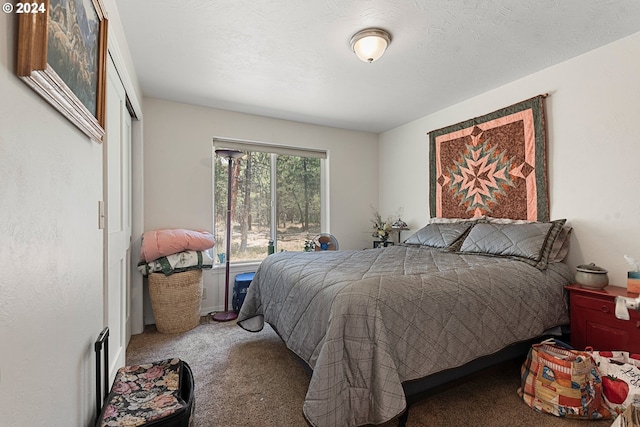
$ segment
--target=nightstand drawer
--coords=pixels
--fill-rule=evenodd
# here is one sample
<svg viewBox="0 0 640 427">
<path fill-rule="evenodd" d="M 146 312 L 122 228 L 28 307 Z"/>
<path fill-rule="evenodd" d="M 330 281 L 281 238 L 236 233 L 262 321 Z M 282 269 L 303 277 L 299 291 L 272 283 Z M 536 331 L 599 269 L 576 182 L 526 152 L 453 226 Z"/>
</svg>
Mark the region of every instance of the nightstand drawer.
<svg viewBox="0 0 640 427">
<path fill-rule="evenodd" d="M 614 302 L 610 302 L 606 300 L 593 298 L 588 297 L 580 295 L 571 295 L 571 303 L 577 307 L 582 307 L 588 309 L 597 311 L 604 314 L 608 314 L 615 315 L 615 306 Z"/>
<path fill-rule="evenodd" d="M 571 306 L 583 308 L 596 311 L 602 314 L 614 316 L 615 318 L 615 301 L 614 297 L 605 297 L 599 298 L 573 293 L 571 296 Z M 633 322 L 640 321 L 640 314 L 636 311 L 629 311 L 630 317 L 629 322 Z"/>
</svg>

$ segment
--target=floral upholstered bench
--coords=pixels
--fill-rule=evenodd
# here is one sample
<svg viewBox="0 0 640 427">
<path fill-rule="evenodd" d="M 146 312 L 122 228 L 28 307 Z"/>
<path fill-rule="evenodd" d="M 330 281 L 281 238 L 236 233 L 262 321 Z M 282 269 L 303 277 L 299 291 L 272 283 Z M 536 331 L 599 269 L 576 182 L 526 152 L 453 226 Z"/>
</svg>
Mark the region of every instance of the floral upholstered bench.
<svg viewBox="0 0 640 427">
<path fill-rule="evenodd" d="M 187 363 L 177 358 L 162 360 L 147 364 L 133 365 L 120 368 L 115 377 L 113 385 L 104 402 L 100 399 L 100 367 L 98 345 L 98 340 L 108 338 L 108 331 L 105 338 L 103 332 L 96 343 L 97 373 L 96 379 L 98 414 L 96 425 L 100 427 L 117 426 L 144 426 L 187 427 L 192 424 L 194 406 L 193 377 L 190 367 Z M 108 366 L 107 360 L 108 346 L 105 346 L 105 366 Z M 105 368 L 105 379 L 108 373 Z M 107 388 L 105 383 L 105 394 Z"/>
</svg>

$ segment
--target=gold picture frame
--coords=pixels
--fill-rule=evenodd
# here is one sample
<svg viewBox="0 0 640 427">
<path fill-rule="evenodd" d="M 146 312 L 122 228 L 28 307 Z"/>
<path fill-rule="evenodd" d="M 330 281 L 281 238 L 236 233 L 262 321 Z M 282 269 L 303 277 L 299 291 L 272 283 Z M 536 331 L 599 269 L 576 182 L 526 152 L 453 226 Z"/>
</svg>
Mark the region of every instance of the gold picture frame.
<svg viewBox="0 0 640 427">
<path fill-rule="evenodd" d="M 90 138 L 100 143 L 105 133 L 105 117 L 107 38 L 108 22 L 100 0 L 42 0 L 43 7 L 19 15 L 17 67 L 17 75 Z"/>
</svg>

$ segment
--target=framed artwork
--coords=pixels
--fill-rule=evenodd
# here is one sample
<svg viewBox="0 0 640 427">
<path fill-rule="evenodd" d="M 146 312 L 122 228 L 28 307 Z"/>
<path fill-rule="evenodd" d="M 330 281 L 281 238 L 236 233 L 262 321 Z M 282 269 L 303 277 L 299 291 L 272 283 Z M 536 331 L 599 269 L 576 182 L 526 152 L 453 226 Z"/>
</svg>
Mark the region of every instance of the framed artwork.
<svg viewBox="0 0 640 427">
<path fill-rule="evenodd" d="M 107 56 L 107 31 L 108 23 L 100 0 L 41 0 L 40 7 L 31 9 L 29 13 L 19 13 L 17 75 L 88 136 L 98 142 L 102 142 L 105 131 L 106 64 Z"/>
<path fill-rule="evenodd" d="M 547 183 L 546 131 L 545 127 L 544 94 L 535 97 L 485 115 L 429 132 L 430 152 L 430 212 L 432 217 L 457 218 L 470 218 L 484 215 L 495 217 L 534 221 L 549 221 L 549 201 Z"/>
</svg>

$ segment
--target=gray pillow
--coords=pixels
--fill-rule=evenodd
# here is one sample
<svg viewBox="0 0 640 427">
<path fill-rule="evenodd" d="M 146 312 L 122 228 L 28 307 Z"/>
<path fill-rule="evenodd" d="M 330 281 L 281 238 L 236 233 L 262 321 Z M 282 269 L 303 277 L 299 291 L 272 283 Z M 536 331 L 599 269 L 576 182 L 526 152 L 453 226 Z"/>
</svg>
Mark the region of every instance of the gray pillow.
<svg viewBox="0 0 640 427">
<path fill-rule="evenodd" d="M 467 222 L 444 223 L 431 223 L 422 228 L 405 240 L 406 244 L 418 245 L 451 250 L 457 250 L 465 234 L 475 222 L 473 221 L 465 221 Z"/>
<path fill-rule="evenodd" d="M 565 223 L 554 242 L 551 249 L 548 262 L 550 263 L 555 262 L 562 262 L 566 257 L 568 253 L 570 244 L 570 235 L 572 230 L 571 226 Z M 521 220 L 517 220 L 502 218 L 496 218 L 488 216 L 483 218 L 490 223 L 513 224 L 518 224 L 533 223 L 536 221 Z"/>
<path fill-rule="evenodd" d="M 572 230 L 572 226 L 564 225 L 559 233 L 552 246 L 550 251 L 549 258 L 549 263 L 556 262 L 562 262 L 566 257 L 568 255 L 570 243 L 570 237 Z"/>
<path fill-rule="evenodd" d="M 471 222 L 477 222 L 481 220 L 485 220 L 487 216 L 478 216 L 470 218 L 451 218 L 437 217 L 433 217 L 429 219 L 429 224 L 457 223 L 464 222 L 466 223 Z"/>
<path fill-rule="evenodd" d="M 473 254 L 480 254 L 512 258 L 521 260 L 539 269 L 543 269 L 547 266 L 551 249 L 566 220 L 562 219 L 550 222 L 538 222 L 517 224 L 513 223 L 481 223 L 474 225 L 465 238 L 460 248 L 460 253 Z"/>
</svg>

